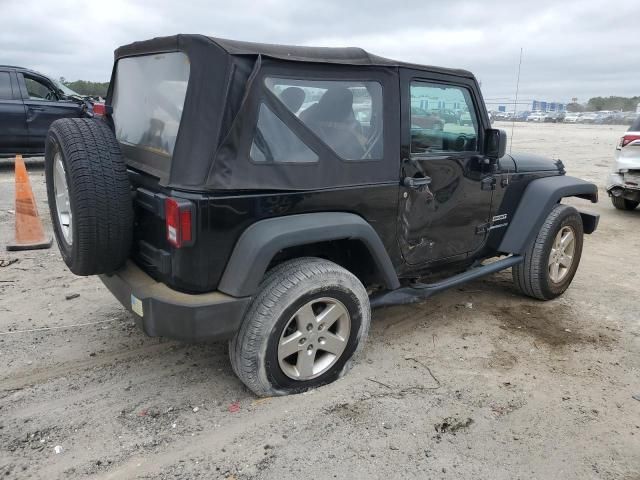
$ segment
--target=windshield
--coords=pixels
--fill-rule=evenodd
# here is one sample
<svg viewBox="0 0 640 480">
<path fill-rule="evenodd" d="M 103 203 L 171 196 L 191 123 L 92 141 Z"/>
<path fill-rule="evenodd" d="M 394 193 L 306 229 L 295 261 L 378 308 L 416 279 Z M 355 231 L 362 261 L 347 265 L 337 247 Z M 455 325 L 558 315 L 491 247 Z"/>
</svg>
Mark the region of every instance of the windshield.
<svg viewBox="0 0 640 480">
<path fill-rule="evenodd" d="M 77 96 L 81 97 L 83 96 L 79 94 L 66 86 L 62 83 L 56 80 L 53 80 L 54 84 L 62 91 L 65 96 Z"/>
</svg>

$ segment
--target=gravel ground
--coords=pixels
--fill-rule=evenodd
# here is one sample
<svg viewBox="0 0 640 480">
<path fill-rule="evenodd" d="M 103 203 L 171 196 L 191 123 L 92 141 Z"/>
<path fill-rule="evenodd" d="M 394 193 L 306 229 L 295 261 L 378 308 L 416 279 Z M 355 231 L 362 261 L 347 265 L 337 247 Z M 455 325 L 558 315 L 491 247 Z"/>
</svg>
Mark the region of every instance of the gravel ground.
<svg viewBox="0 0 640 480">
<path fill-rule="evenodd" d="M 255 399 L 232 374 L 225 343 L 190 345 L 145 336 L 134 327 L 130 316 L 95 278 L 74 277 L 65 267 L 56 249 L 15 253 L 3 251 L 13 232 L 13 173 L 10 163 L 0 162 L 0 258 L 19 260 L 0 271 L 0 473 L 6 478 L 224 478 L 228 479 L 313 478 L 640 479 L 640 338 L 637 253 L 640 243 L 640 212 L 615 211 L 601 189 L 601 204 L 585 206 L 601 214 L 600 229 L 586 239 L 582 263 L 571 288 L 560 298 L 547 304 L 520 296 L 514 288 L 508 271 L 445 293 L 420 304 L 375 311 L 369 343 L 352 371 L 343 380 L 309 393 L 285 398 Z M 514 150 L 526 150 L 562 158 L 570 173 L 603 185 L 616 142 L 625 128 L 610 126 L 516 124 Z M 50 231 L 42 166 L 31 161 L 28 168 L 46 228 Z M 103 322 L 65 329 L 58 326 Z M 17 331 L 44 328 L 55 329 L 30 332 Z"/>
</svg>

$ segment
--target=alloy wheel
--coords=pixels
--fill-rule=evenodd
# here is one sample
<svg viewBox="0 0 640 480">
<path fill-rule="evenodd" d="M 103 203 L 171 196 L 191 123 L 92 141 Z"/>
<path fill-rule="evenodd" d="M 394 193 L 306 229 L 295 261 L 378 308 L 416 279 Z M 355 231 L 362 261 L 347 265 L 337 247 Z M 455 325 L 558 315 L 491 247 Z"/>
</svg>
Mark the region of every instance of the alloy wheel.
<svg viewBox="0 0 640 480">
<path fill-rule="evenodd" d="M 550 254 L 548 266 L 549 272 L 549 276 L 552 282 L 557 283 L 561 283 L 565 278 L 569 272 L 573 263 L 576 244 L 576 236 L 573 228 L 569 226 L 563 226 L 555 237 Z"/>
<path fill-rule="evenodd" d="M 66 173 L 62 158 L 61 153 L 57 152 L 54 158 L 53 175 L 56 210 L 59 226 L 65 241 L 68 245 L 72 245 L 73 237 L 73 219 L 70 204 L 69 191 L 66 177 Z"/>
<path fill-rule="evenodd" d="M 301 307 L 288 321 L 279 340 L 277 352 L 279 365 L 285 375 L 295 380 L 303 381 L 315 378 L 326 372 L 339 360 L 347 345 L 351 328 L 351 319 L 347 309 L 341 302 L 336 299 L 326 297 L 312 300 Z"/>
</svg>

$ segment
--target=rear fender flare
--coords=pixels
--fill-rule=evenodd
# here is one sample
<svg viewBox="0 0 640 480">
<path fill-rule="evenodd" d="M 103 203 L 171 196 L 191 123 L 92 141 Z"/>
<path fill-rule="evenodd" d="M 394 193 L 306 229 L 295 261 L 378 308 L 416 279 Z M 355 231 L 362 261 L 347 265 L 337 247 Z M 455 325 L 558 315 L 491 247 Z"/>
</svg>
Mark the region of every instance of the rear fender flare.
<svg viewBox="0 0 640 480">
<path fill-rule="evenodd" d="M 379 236 L 367 221 L 355 214 L 342 212 L 322 212 L 272 218 L 258 221 L 247 228 L 238 239 L 217 289 L 222 292 L 237 297 L 249 296 L 255 294 L 271 261 L 278 252 L 286 248 L 333 240 L 354 239 L 362 241 L 367 248 L 386 287 L 393 290 L 400 286 L 398 278 L 390 258 Z"/>
<path fill-rule="evenodd" d="M 570 176 L 557 176 L 545 177 L 532 180 L 526 188 L 498 249 L 502 253 L 523 254 L 536 236 L 549 213 L 555 204 L 559 203 L 562 198 L 573 196 L 589 200 L 595 204 L 598 200 L 598 190 L 595 184 Z M 585 226 L 585 233 L 591 233 L 596 229 L 599 216 L 584 212 L 580 212 Z"/>
</svg>

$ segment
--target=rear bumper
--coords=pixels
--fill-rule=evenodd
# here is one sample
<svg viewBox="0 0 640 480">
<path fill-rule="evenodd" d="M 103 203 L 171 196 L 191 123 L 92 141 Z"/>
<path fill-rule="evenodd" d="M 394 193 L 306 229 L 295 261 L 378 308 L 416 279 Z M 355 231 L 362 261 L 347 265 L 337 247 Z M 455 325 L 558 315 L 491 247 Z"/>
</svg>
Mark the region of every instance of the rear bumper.
<svg viewBox="0 0 640 480">
<path fill-rule="evenodd" d="M 609 196 L 620 197 L 633 201 L 640 201 L 640 183 L 637 176 L 633 176 L 633 178 L 627 178 L 626 174 L 615 172 L 609 175 L 606 186 L 606 190 Z"/>
<path fill-rule="evenodd" d="M 202 294 L 188 294 L 176 291 L 155 280 L 133 263 L 129 261 L 122 269 L 110 275 L 100 275 L 100 279 L 123 306 L 133 313 L 137 324 L 149 336 L 161 336 L 188 341 L 195 341 L 217 339 L 229 339 L 238 330 L 251 297 L 237 298 L 216 291 Z"/>
</svg>

